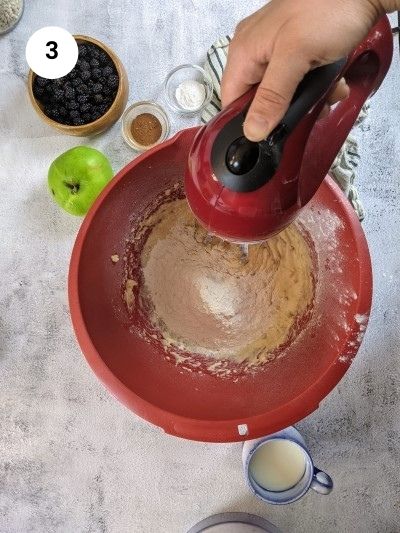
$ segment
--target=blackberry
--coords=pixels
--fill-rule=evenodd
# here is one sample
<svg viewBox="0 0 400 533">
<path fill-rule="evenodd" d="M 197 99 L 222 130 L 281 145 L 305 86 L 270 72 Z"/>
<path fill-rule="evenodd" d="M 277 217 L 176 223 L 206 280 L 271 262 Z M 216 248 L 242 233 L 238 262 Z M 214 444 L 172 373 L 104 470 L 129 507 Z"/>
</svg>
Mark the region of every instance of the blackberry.
<svg viewBox="0 0 400 533">
<path fill-rule="evenodd" d="M 105 86 L 103 89 L 103 95 L 108 96 L 112 95 L 114 92 L 114 90 L 109 87 Z"/>
<path fill-rule="evenodd" d="M 50 118 L 57 122 L 60 122 L 61 118 L 61 115 L 58 109 L 56 108 L 54 108 L 51 113 Z"/>
<path fill-rule="evenodd" d="M 83 60 L 79 63 L 79 67 L 81 71 L 91 70 L 90 69 L 90 65 L 88 61 L 84 60 Z"/>
<path fill-rule="evenodd" d="M 72 82 L 72 86 L 76 88 L 82 84 L 82 79 L 77 77 L 78 78 L 73 79 Z"/>
<path fill-rule="evenodd" d="M 90 60 L 90 66 L 93 68 L 98 68 L 100 65 L 100 63 L 98 59 L 94 58 Z"/>
<path fill-rule="evenodd" d="M 87 51 L 87 46 L 83 44 L 79 44 L 78 47 L 79 53 L 79 57 L 83 57 L 87 56 L 88 50 Z"/>
<path fill-rule="evenodd" d="M 108 86 L 112 88 L 117 88 L 119 84 L 119 79 L 117 75 L 112 75 L 108 77 Z"/>
<path fill-rule="evenodd" d="M 100 78 L 99 78 L 98 82 L 102 84 L 103 86 L 104 87 L 107 83 L 107 78 L 103 76 Z"/>
<path fill-rule="evenodd" d="M 106 104 L 110 106 L 111 106 L 115 98 L 114 96 L 106 96 L 104 100 L 104 104 Z"/>
<path fill-rule="evenodd" d="M 100 104 L 102 103 L 104 99 L 102 94 L 95 94 L 93 98 L 95 102 L 95 103 Z"/>
<path fill-rule="evenodd" d="M 92 59 L 94 59 L 92 58 L 98 59 L 100 54 L 100 51 L 96 45 L 91 45 L 91 47 L 89 55 L 91 55 Z"/>
<path fill-rule="evenodd" d="M 61 89 L 55 89 L 53 93 L 53 100 L 56 102 L 61 102 L 64 98 L 64 91 Z"/>
<path fill-rule="evenodd" d="M 93 79 L 98 79 L 102 76 L 102 72 L 101 69 L 97 68 L 94 68 L 92 71 L 92 75 Z"/>
<path fill-rule="evenodd" d="M 77 87 L 76 88 L 76 92 L 79 94 L 86 94 L 88 93 L 88 89 L 87 85 L 83 84 L 82 84 Z"/>
<path fill-rule="evenodd" d="M 108 111 L 109 107 L 110 106 L 106 104 L 102 104 L 98 107 L 98 111 L 102 114 L 100 115 L 103 115 Z"/>
<path fill-rule="evenodd" d="M 92 121 L 92 117 L 90 113 L 86 113 L 82 115 L 82 120 L 83 118 L 84 123 L 88 123 Z"/>
<path fill-rule="evenodd" d="M 49 105 L 44 108 L 44 113 L 51 119 L 57 121 L 61 119 L 61 117 L 57 108 L 52 105 Z"/>
<path fill-rule="evenodd" d="M 100 83 L 95 83 L 92 88 L 92 92 L 95 94 L 101 93 L 103 89 L 103 85 Z"/>
<path fill-rule="evenodd" d="M 52 86 L 54 90 L 61 88 L 63 88 L 63 87 L 65 83 L 65 79 L 63 78 L 60 78 L 52 80 L 51 86 Z"/>
<path fill-rule="evenodd" d="M 75 89 L 73 87 L 69 86 L 68 85 L 65 89 L 65 96 L 66 98 L 71 100 L 75 98 Z"/>
<path fill-rule="evenodd" d="M 35 98 L 40 100 L 41 98 L 44 94 L 45 89 L 39 85 L 35 84 L 33 86 L 33 93 L 35 97 Z"/>
<path fill-rule="evenodd" d="M 78 110 L 74 110 L 70 111 L 69 116 L 72 118 L 70 119 L 80 118 L 80 114 Z"/>
<path fill-rule="evenodd" d="M 85 103 L 81 105 L 80 108 L 81 113 L 86 113 L 90 111 L 92 107 L 90 103 Z"/>
<path fill-rule="evenodd" d="M 101 63 L 105 64 L 109 62 L 110 60 L 109 56 L 108 55 L 105 51 L 101 50 L 98 55 L 98 59 L 100 62 Z"/>
<path fill-rule="evenodd" d="M 79 108 L 79 104 L 75 101 L 73 100 L 71 101 L 66 103 L 65 106 L 68 110 L 77 110 Z"/>
<path fill-rule="evenodd" d="M 68 75 L 69 78 L 71 79 L 75 79 L 77 77 L 78 73 L 78 72 L 75 67 Z"/>
<path fill-rule="evenodd" d="M 81 73 L 81 79 L 84 81 L 88 81 L 90 79 L 91 75 L 90 71 L 88 70 L 83 70 Z"/>
<path fill-rule="evenodd" d="M 66 80 L 61 87 L 62 87 L 64 91 L 65 91 L 67 87 L 72 87 L 72 84 L 70 80 Z"/>
<path fill-rule="evenodd" d="M 61 107 L 60 106 L 59 111 L 61 117 L 65 117 L 67 114 L 67 109 L 65 107 Z"/>
<path fill-rule="evenodd" d="M 107 77 L 113 74 L 114 74 L 114 69 L 109 65 L 105 66 L 102 71 L 103 76 Z"/>
<path fill-rule="evenodd" d="M 90 97 L 86 94 L 81 94 L 77 96 L 77 101 L 79 104 L 83 104 L 87 102 L 89 98 Z"/>
<path fill-rule="evenodd" d="M 97 111 L 93 111 L 95 112 L 92 112 L 91 117 L 91 121 L 94 121 L 101 117 L 103 115 L 99 112 Z"/>
<path fill-rule="evenodd" d="M 78 117 L 73 119 L 73 125 L 76 126 L 82 125 L 84 124 L 84 120 L 82 118 Z"/>
<path fill-rule="evenodd" d="M 46 93 L 45 93 L 37 100 L 44 106 L 46 106 L 51 104 L 51 100 L 50 96 Z"/>
<path fill-rule="evenodd" d="M 36 76 L 35 81 L 36 84 L 40 87 L 46 87 L 51 80 L 49 80 L 45 78 L 39 77 L 41 76 Z"/>
</svg>

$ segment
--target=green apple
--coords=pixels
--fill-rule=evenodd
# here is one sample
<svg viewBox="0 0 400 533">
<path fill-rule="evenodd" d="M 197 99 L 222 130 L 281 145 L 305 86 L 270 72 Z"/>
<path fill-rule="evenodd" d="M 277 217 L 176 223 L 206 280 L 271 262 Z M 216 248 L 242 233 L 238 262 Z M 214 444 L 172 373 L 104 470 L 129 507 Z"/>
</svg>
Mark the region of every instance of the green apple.
<svg viewBox="0 0 400 533">
<path fill-rule="evenodd" d="M 114 175 L 110 164 L 108 160 L 102 153 L 95 149 L 87 146 L 78 146 L 69 150 L 62 154 L 54 160 L 49 169 L 48 176 L 48 184 L 51 192 L 56 202 L 70 214 L 81 216 L 87 213 L 87 212 L 101 191 Z"/>
</svg>

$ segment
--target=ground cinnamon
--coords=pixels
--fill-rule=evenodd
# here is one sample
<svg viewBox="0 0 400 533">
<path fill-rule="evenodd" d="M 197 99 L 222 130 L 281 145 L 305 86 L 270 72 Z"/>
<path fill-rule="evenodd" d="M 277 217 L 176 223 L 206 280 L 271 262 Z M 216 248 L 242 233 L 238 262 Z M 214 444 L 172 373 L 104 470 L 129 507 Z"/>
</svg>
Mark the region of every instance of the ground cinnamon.
<svg viewBox="0 0 400 533">
<path fill-rule="evenodd" d="M 161 136 L 162 132 L 162 127 L 160 122 L 156 116 L 150 113 L 144 113 L 139 115 L 132 121 L 131 128 L 131 133 L 133 138 L 135 142 L 143 146 L 149 146 L 157 142 Z"/>
</svg>

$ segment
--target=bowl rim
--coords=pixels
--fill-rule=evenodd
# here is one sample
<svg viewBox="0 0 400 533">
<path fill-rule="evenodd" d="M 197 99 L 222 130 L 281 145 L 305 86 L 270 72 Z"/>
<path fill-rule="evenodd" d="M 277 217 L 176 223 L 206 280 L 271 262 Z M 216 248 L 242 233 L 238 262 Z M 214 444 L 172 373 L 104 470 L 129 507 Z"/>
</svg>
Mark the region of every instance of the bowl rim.
<svg viewBox="0 0 400 533">
<path fill-rule="evenodd" d="M 33 106 L 38 115 L 49 125 L 61 131 L 69 132 L 73 131 L 78 133 L 87 131 L 88 128 L 96 130 L 96 126 L 100 126 L 107 123 L 114 110 L 123 94 L 122 78 L 125 74 L 124 68 L 119 58 L 109 46 L 98 40 L 92 37 L 79 34 L 74 34 L 73 36 L 77 42 L 87 42 L 96 45 L 108 54 L 112 60 L 119 76 L 119 85 L 113 102 L 105 114 L 94 121 L 78 126 L 63 124 L 56 121 L 47 116 L 43 111 L 33 93 L 33 82 L 37 75 L 30 68 L 28 75 L 28 85 L 29 95 Z"/>
<path fill-rule="evenodd" d="M 335 201 L 351 231 L 355 235 L 356 249 L 360 267 L 357 306 L 353 327 L 337 356 L 315 382 L 295 398 L 269 412 L 250 416 L 239 419 L 209 420 L 186 417 L 164 409 L 147 401 L 128 388 L 107 366 L 96 349 L 87 330 L 79 298 L 79 270 L 81 253 L 89 227 L 107 195 L 139 162 L 153 154 L 171 145 L 179 144 L 180 138 L 191 135 L 192 139 L 205 126 L 198 126 L 182 130 L 172 137 L 148 151 L 141 154 L 121 170 L 106 186 L 95 201 L 85 218 L 78 232 L 71 256 L 68 279 L 68 293 L 71 318 L 77 339 L 86 360 L 96 375 L 118 400 L 138 415 L 172 435 L 191 440 L 203 442 L 240 442 L 261 437 L 293 425 L 309 415 L 318 408 L 319 404 L 338 383 L 350 366 L 362 342 L 362 336 L 358 335 L 359 325 L 356 320 L 357 315 L 366 316 L 363 325 L 367 327 L 372 301 L 372 269 L 370 255 L 366 238 L 360 222 L 352 206 L 339 187 L 328 174 L 319 189 L 329 189 L 335 197 Z M 245 434 L 239 433 L 239 426 L 248 426 L 249 433 Z M 342 353 L 346 353 L 346 358 L 341 358 Z"/>
</svg>

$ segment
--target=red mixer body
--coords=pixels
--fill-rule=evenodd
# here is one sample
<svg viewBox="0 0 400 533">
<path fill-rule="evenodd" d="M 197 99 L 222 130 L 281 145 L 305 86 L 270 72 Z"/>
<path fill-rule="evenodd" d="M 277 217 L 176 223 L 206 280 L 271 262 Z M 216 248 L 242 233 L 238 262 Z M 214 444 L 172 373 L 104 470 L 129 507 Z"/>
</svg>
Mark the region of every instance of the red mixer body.
<svg viewBox="0 0 400 533">
<path fill-rule="evenodd" d="M 279 165 L 272 179 L 256 190 L 248 192 L 238 192 L 227 187 L 220 181 L 212 162 L 212 150 L 218 134 L 253 98 L 256 88 L 248 92 L 216 116 L 198 132 L 191 149 L 185 176 L 185 188 L 188 201 L 195 216 L 209 232 L 226 239 L 241 242 L 255 242 L 264 240 L 288 226 L 316 192 L 355 122 L 364 103 L 379 87 L 390 65 L 393 47 L 391 28 L 386 15 L 374 27 L 366 38 L 353 52 L 338 77 L 344 76 L 350 88 L 349 97 L 337 105 L 325 119 L 317 120 L 329 89 L 299 122 L 285 141 Z"/>
</svg>

